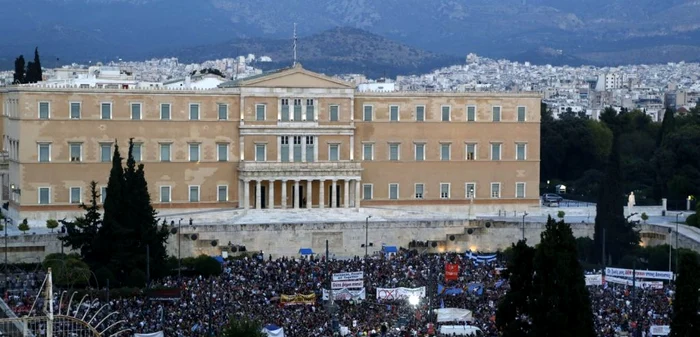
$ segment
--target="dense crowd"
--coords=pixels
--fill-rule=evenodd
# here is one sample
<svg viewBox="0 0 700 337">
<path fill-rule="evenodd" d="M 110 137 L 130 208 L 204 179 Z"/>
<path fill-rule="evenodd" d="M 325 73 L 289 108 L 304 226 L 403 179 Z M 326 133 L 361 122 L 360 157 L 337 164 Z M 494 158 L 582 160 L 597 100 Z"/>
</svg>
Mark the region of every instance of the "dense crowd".
<svg viewBox="0 0 700 337">
<path fill-rule="evenodd" d="M 261 255 L 224 262 L 221 277 L 172 277 L 159 281 L 154 287 L 178 287 L 183 290 L 179 301 L 157 301 L 142 297 L 112 299 L 100 317 L 109 312 L 119 312 L 111 321 L 119 319 L 127 322 L 120 329 L 130 328 L 135 333 L 148 333 L 162 330 L 166 336 L 199 337 L 218 332 L 230 318 L 250 318 L 265 324 L 273 324 L 283 328 L 287 337 L 323 337 L 332 335 L 332 325 L 328 307 L 321 299 L 321 289 L 329 287 L 329 275 L 333 273 L 363 271 L 367 297 L 362 301 L 336 301 L 334 310 L 339 325 L 346 328 L 352 336 L 370 335 L 386 326 L 391 336 L 423 336 L 435 331 L 429 323 L 435 322 L 435 315 L 428 314 L 431 308 L 448 307 L 470 309 L 474 316 L 470 325 L 479 327 L 485 336 L 497 336 L 495 317 L 498 301 L 508 291 L 508 284 L 500 279 L 499 272 L 504 266 L 501 262 L 479 263 L 456 254 L 420 255 L 414 252 L 402 251 L 395 256 L 369 259 L 336 260 L 285 258 L 275 260 Z M 596 328 L 599 336 L 617 336 L 634 328 L 632 321 L 632 293 L 628 286 L 609 284 L 602 286 L 589 286 Z M 637 316 L 646 337 L 651 325 L 666 325 L 670 324 L 672 289 L 667 285 L 662 289 L 638 289 L 635 294 L 637 298 Z M 376 288 L 417 287 L 426 286 L 427 296 L 414 307 L 405 300 L 388 301 L 376 299 Z M 280 303 L 281 294 L 317 294 L 315 304 L 286 306 Z M 444 284 L 444 267 L 447 262 L 460 264 L 459 279 Z M 465 287 L 464 293 L 453 295 L 437 294 L 438 285 Z M 27 299 L 22 297 L 9 299 L 12 309 L 21 309 Z M 93 302 L 91 311 L 95 312 L 103 303 Z M 37 280 L 29 277 L 22 282 L 36 284 Z"/>
</svg>

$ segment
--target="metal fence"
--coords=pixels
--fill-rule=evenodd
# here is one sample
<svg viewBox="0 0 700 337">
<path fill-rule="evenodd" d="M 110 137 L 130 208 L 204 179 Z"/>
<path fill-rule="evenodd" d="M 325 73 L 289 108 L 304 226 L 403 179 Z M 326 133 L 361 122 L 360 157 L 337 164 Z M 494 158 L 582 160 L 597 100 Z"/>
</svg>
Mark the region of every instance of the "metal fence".
<svg viewBox="0 0 700 337">
<path fill-rule="evenodd" d="M 0 319 L 0 334 L 4 337 L 99 337 L 101 334 L 89 325 L 79 319 L 73 317 L 61 315 L 54 315 L 53 324 L 49 324 L 50 321 L 48 316 L 9 318 Z"/>
</svg>

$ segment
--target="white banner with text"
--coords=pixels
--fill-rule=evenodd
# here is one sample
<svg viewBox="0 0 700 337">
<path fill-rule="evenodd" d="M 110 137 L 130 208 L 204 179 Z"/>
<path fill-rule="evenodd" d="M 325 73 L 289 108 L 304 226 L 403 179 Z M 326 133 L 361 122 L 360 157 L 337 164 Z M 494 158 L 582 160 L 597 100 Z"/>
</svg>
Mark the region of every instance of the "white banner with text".
<svg viewBox="0 0 700 337">
<path fill-rule="evenodd" d="M 424 298 L 426 295 L 426 287 L 412 288 L 402 288 L 377 288 L 376 293 L 376 298 L 384 300 L 398 300 L 407 299 L 414 296 L 420 298 Z"/>
<path fill-rule="evenodd" d="M 674 278 L 674 274 L 672 272 L 664 271 L 660 271 L 638 270 L 635 271 L 631 269 L 613 268 L 606 268 L 605 273 L 606 276 L 621 277 L 632 278 L 635 273 L 637 278 L 646 279 L 668 280 L 672 280 Z"/>
<path fill-rule="evenodd" d="M 332 277 L 332 281 L 338 282 L 339 281 L 345 281 L 362 280 L 364 276 L 364 272 L 348 272 L 344 273 L 334 273 Z"/>
<path fill-rule="evenodd" d="M 585 285 L 588 286 L 598 286 L 603 284 L 603 278 L 601 274 L 596 274 L 592 275 L 585 275 Z"/>
<path fill-rule="evenodd" d="M 663 289 L 663 281 L 647 281 L 637 280 L 634 282 L 637 287 L 642 288 Z M 634 285 L 633 284 L 633 280 L 625 278 L 614 277 L 610 277 L 606 276 L 604 281 L 617 284 L 622 284 L 630 286 Z"/>
<path fill-rule="evenodd" d="M 652 325 L 650 328 L 650 335 L 653 336 L 666 336 L 670 334 L 670 326 L 666 325 Z"/>
<path fill-rule="evenodd" d="M 355 288 L 360 288 L 364 287 L 363 280 L 354 280 L 352 281 L 333 281 L 331 285 L 332 289 Z"/>
<path fill-rule="evenodd" d="M 334 300 L 364 300 L 366 297 L 366 293 L 365 288 L 361 288 L 363 289 L 355 290 L 345 289 L 333 290 L 333 296 Z M 329 300 L 330 296 L 330 291 L 326 289 L 323 289 L 322 299 L 325 301 Z"/>
</svg>

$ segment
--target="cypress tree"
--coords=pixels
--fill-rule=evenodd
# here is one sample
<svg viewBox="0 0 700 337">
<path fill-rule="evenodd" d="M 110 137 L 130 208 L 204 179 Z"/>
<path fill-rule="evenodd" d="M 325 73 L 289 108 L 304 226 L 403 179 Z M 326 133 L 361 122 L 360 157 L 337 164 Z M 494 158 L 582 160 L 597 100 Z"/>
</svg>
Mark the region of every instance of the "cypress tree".
<svg viewBox="0 0 700 337">
<path fill-rule="evenodd" d="M 64 247 L 71 247 L 72 249 L 79 250 L 82 258 L 91 268 L 99 267 L 99 263 L 105 262 L 103 258 L 96 254 L 96 248 L 99 229 L 102 222 L 98 204 L 99 194 L 97 190 L 97 182 L 93 181 L 90 184 L 90 198 L 89 205 L 82 203 L 79 207 L 85 211 L 85 215 L 77 218 L 73 221 L 60 220 L 65 227 L 67 233 L 59 238 L 61 240 Z"/>
<path fill-rule="evenodd" d="M 507 264 L 507 268 L 503 273 L 503 277 L 509 281 L 510 288 L 508 292 L 498 305 L 496 316 L 496 325 L 501 333 L 501 337 L 523 337 L 532 335 L 532 326 L 530 322 L 531 312 L 530 301 L 533 289 L 533 261 L 535 250 L 533 247 L 529 247 L 523 239 L 516 244 L 512 245 L 513 257 Z"/>
<path fill-rule="evenodd" d="M 595 337 L 593 318 L 588 290 L 586 289 L 583 270 L 578 260 L 576 242 L 572 232 L 570 226 L 562 221 L 556 222 L 550 217 L 547 222 L 545 231 L 541 235 L 541 242 L 535 251 L 533 266 L 534 273 L 533 280 L 533 289 L 530 308 L 533 332 L 533 336 L 542 337 L 557 337 L 561 336 L 578 337 Z"/>
<path fill-rule="evenodd" d="M 43 80 L 43 72 L 42 68 L 38 51 L 38 47 L 35 48 L 33 64 L 34 68 L 34 82 L 39 82 Z"/>
<path fill-rule="evenodd" d="M 98 253 L 106 266 L 117 280 L 124 282 L 131 271 L 129 267 L 132 258 L 129 247 L 129 229 L 125 226 L 128 214 L 128 210 L 125 206 L 124 199 L 124 171 L 122 167 L 122 158 L 119 151 L 119 147 L 115 141 L 115 146 L 112 163 L 107 188 L 107 193 L 104 203 L 104 211 L 103 224 L 98 237 L 100 244 Z"/>
<path fill-rule="evenodd" d="M 19 84 L 26 83 L 25 80 L 25 60 L 22 54 L 15 60 L 15 68 L 13 76 L 13 84 Z"/>
<path fill-rule="evenodd" d="M 698 313 L 700 310 L 700 302 L 699 298 L 700 294 L 700 264 L 695 254 L 685 253 L 680 256 L 680 263 L 676 286 L 676 291 L 673 303 L 673 313 L 671 327 L 670 337 L 695 337 L 700 336 L 700 316 Z"/>
</svg>

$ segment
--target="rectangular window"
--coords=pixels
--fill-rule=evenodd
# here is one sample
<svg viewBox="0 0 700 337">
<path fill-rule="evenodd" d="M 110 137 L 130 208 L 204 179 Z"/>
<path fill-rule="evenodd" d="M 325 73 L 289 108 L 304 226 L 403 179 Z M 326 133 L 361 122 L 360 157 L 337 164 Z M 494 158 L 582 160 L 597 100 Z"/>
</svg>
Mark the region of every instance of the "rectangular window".
<svg viewBox="0 0 700 337">
<path fill-rule="evenodd" d="M 491 198 L 500 198 L 501 194 L 500 183 L 491 183 Z"/>
<path fill-rule="evenodd" d="M 301 121 L 302 117 L 302 106 L 301 99 L 294 99 L 293 102 L 294 103 L 293 118 L 294 121 Z"/>
<path fill-rule="evenodd" d="M 476 184 L 474 183 L 466 183 L 465 186 L 465 195 L 467 199 L 471 199 L 476 197 Z"/>
<path fill-rule="evenodd" d="M 389 160 L 394 161 L 399 161 L 400 144 L 396 143 L 390 143 L 389 146 Z"/>
<path fill-rule="evenodd" d="M 363 199 L 366 200 L 371 200 L 373 197 L 373 185 L 371 184 L 364 184 L 363 187 Z"/>
<path fill-rule="evenodd" d="M 218 143 L 217 146 L 217 160 L 220 162 L 228 162 L 229 144 L 227 143 Z"/>
<path fill-rule="evenodd" d="M 103 204 L 104 204 L 107 196 L 107 188 L 106 186 L 102 186 L 101 188 L 100 186 L 100 203 Z"/>
<path fill-rule="evenodd" d="M 416 121 L 421 122 L 425 120 L 425 106 L 417 106 L 416 109 Z"/>
<path fill-rule="evenodd" d="M 71 187 L 70 190 L 70 200 L 69 200 L 71 204 L 80 204 L 81 202 L 81 188 L 79 187 Z"/>
<path fill-rule="evenodd" d="M 451 119 L 451 110 L 450 106 L 442 106 L 441 111 L 441 121 L 446 122 L 450 121 Z"/>
<path fill-rule="evenodd" d="M 220 202 L 224 202 L 228 201 L 228 186 L 224 185 L 221 185 L 217 186 L 217 201 Z"/>
<path fill-rule="evenodd" d="M 339 144 L 330 144 L 329 147 L 329 160 L 332 161 L 339 161 Z"/>
<path fill-rule="evenodd" d="M 73 119 L 80 119 L 81 117 L 81 103 L 79 102 L 71 102 L 70 105 L 70 118 Z"/>
<path fill-rule="evenodd" d="M 189 186 L 189 202 L 198 202 L 200 201 L 199 190 L 199 186 L 196 186 L 192 185 L 194 186 Z"/>
<path fill-rule="evenodd" d="M 112 158 L 112 144 L 110 143 L 100 143 L 100 158 L 101 162 L 110 162 Z"/>
<path fill-rule="evenodd" d="M 363 121 L 367 122 L 371 122 L 373 119 L 373 106 L 369 105 L 365 105 L 363 108 Z"/>
<path fill-rule="evenodd" d="M 315 121 L 315 111 L 314 100 L 312 99 L 307 99 L 306 102 L 306 121 Z"/>
<path fill-rule="evenodd" d="M 467 106 L 467 121 L 471 122 L 476 121 L 476 106 Z"/>
<path fill-rule="evenodd" d="M 526 154 L 527 144 L 523 143 L 516 143 L 516 160 L 521 161 L 527 160 L 526 159 Z"/>
<path fill-rule="evenodd" d="M 257 104 L 256 107 L 256 121 L 265 121 L 266 119 L 266 105 L 262 104 Z"/>
<path fill-rule="evenodd" d="M 314 137 L 312 136 L 306 136 L 306 145 L 305 143 L 306 149 L 306 159 L 305 157 L 306 162 L 312 162 L 314 161 L 315 153 Z"/>
<path fill-rule="evenodd" d="M 399 196 L 399 185 L 395 183 L 391 183 L 393 184 L 389 184 L 389 199 L 392 200 L 398 200 Z"/>
<path fill-rule="evenodd" d="M 49 119 L 50 117 L 50 106 L 49 102 L 39 102 L 39 113 L 38 115 L 39 119 Z"/>
<path fill-rule="evenodd" d="M 302 160 L 302 152 L 301 154 L 302 145 L 301 140 L 302 142 L 302 137 L 300 136 L 294 136 L 293 139 L 293 152 L 293 161 L 296 162 L 301 162 Z"/>
<path fill-rule="evenodd" d="M 82 160 L 82 143 L 69 143 L 70 159 L 71 162 L 81 162 Z"/>
<path fill-rule="evenodd" d="M 228 105 L 226 104 L 218 104 L 218 119 L 221 120 L 227 120 L 228 118 Z"/>
<path fill-rule="evenodd" d="M 160 202 L 163 203 L 167 203 L 171 202 L 171 187 L 169 186 L 161 186 L 160 189 Z"/>
<path fill-rule="evenodd" d="M 425 159 L 425 144 L 422 143 L 418 144 L 419 143 L 415 144 L 415 158 L 413 158 L 417 161 L 424 161 Z"/>
<path fill-rule="evenodd" d="M 517 107 L 517 118 L 518 122 L 525 122 L 526 120 L 526 107 L 522 106 L 518 106 L 520 107 Z"/>
<path fill-rule="evenodd" d="M 199 120 L 200 116 L 199 115 L 200 111 L 199 110 L 200 107 L 199 104 L 190 104 L 189 109 L 189 119 L 192 120 Z"/>
<path fill-rule="evenodd" d="M 423 199 L 424 197 L 424 184 L 420 183 L 418 183 L 414 185 L 415 193 L 415 198 L 418 199 Z"/>
<path fill-rule="evenodd" d="M 134 142 L 133 144 L 132 155 L 136 163 L 137 162 L 141 162 L 143 159 L 142 154 L 143 144 Z"/>
<path fill-rule="evenodd" d="M 395 105 L 393 105 L 389 107 L 390 113 L 390 121 L 399 121 L 399 107 Z"/>
<path fill-rule="evenodd" d="M 131 119 L 134 120 L 141 120 L 142 118 L 142 107 L 141 103 L 131 103 Z"/>
<path fill-rule="evenodd" d="M 281 99 L 281 121 L 290 121 L 289 99 Z"/>
<path fill-rule="evenodd" d="M 492 121 L 495 122 L 500 122 L 501 120 L 501 107 L 499 106 L 494 106 L 492 109 Z"/>
<path fill-rule="evenodd" d="M 160 119 L 163 120 L 170 120 L 171 118 L 171 105 L 166 103 L 160 105 Z"/>
<path fill-rule="evenodd" d="M 48 187 L 39 187 L 38 190 L 38 203 L 43 205 L 50 204 L 50 188 Z"/>
<path fill-rule="evenodd" d="M 444 161 L 449 161 L 451 156 L 450 157 L 451 144 L 441 144 L 441 160 Z"/>
<path fill-rule="evenodd" d="M 255 144 L 255 161 L 259 162 L 263 162 L 266 161 L 266 144 Z"/>
<path fill-rule="evenodd" d="M 169 143 L 161 143 L 160 146 L 160 161 L 163 162 L 170 162 L 171 160 L 171 144 Z"/>
<path fill-rule="evenodd" d="M 280 153 L 281 161 L 284 162 L 289 162 L 289 136 L 281 136 L 281 141 L 280 139 L 281 146 Z"/>
<path fill-rule="evenodd" d="M 469 143 L 467 144 L 466 145 L 466 160 L 475 160 L 477 156 L 477 144 L 475 143 Z"/>
<path fill-rule="evenodd" d="M 501 160 L 501 144 L 499 143 L 491 143 L 491 160 L 492 160 L 496 161 Z"/>
<path fill-rule="evenodd" d="M 200 144 L 198 143 L 190 143 L 188 144 L 189 150 L 189 161 L 192 162 L 199 162 L 200 160 Z"/>
<path fill-rule="evenodd" d="M 373 145 L 375 144 L 363 144 L 363 160 L 368 161 L 374 160 L 373 159 Z"/>
<path fill-rule="evenodd" d="M 448 183 L 440 183 L 440 198 L 443 199 L 449 199 L 450 197 L 450 184 Z"/>
<path fill-rule="evenodd" d="M 330 121 L 339 121 L 339 106 L 337 105 L 332 105 L 329 107 Z"/>
<path fill-rule="evenodd" d="M 106 120 L 108 120 L 112 118 L 112 104 L 110 103 L 101 103 L 101 119 Z"/>
<path fill-rule="evenodd" d="M 38 162 L 50 162 L 51 160 L 51 144 L 49 143 L 39 143 L 38 146 Z"/>
<path fill-rule="evenodd" d="M 526 184 L 523 182 L 519 182 L 517 183 L 516 184 L 516 193 L 515 197 L 518 198 L 525 198 L 525 188 Z"/>
</svg>

